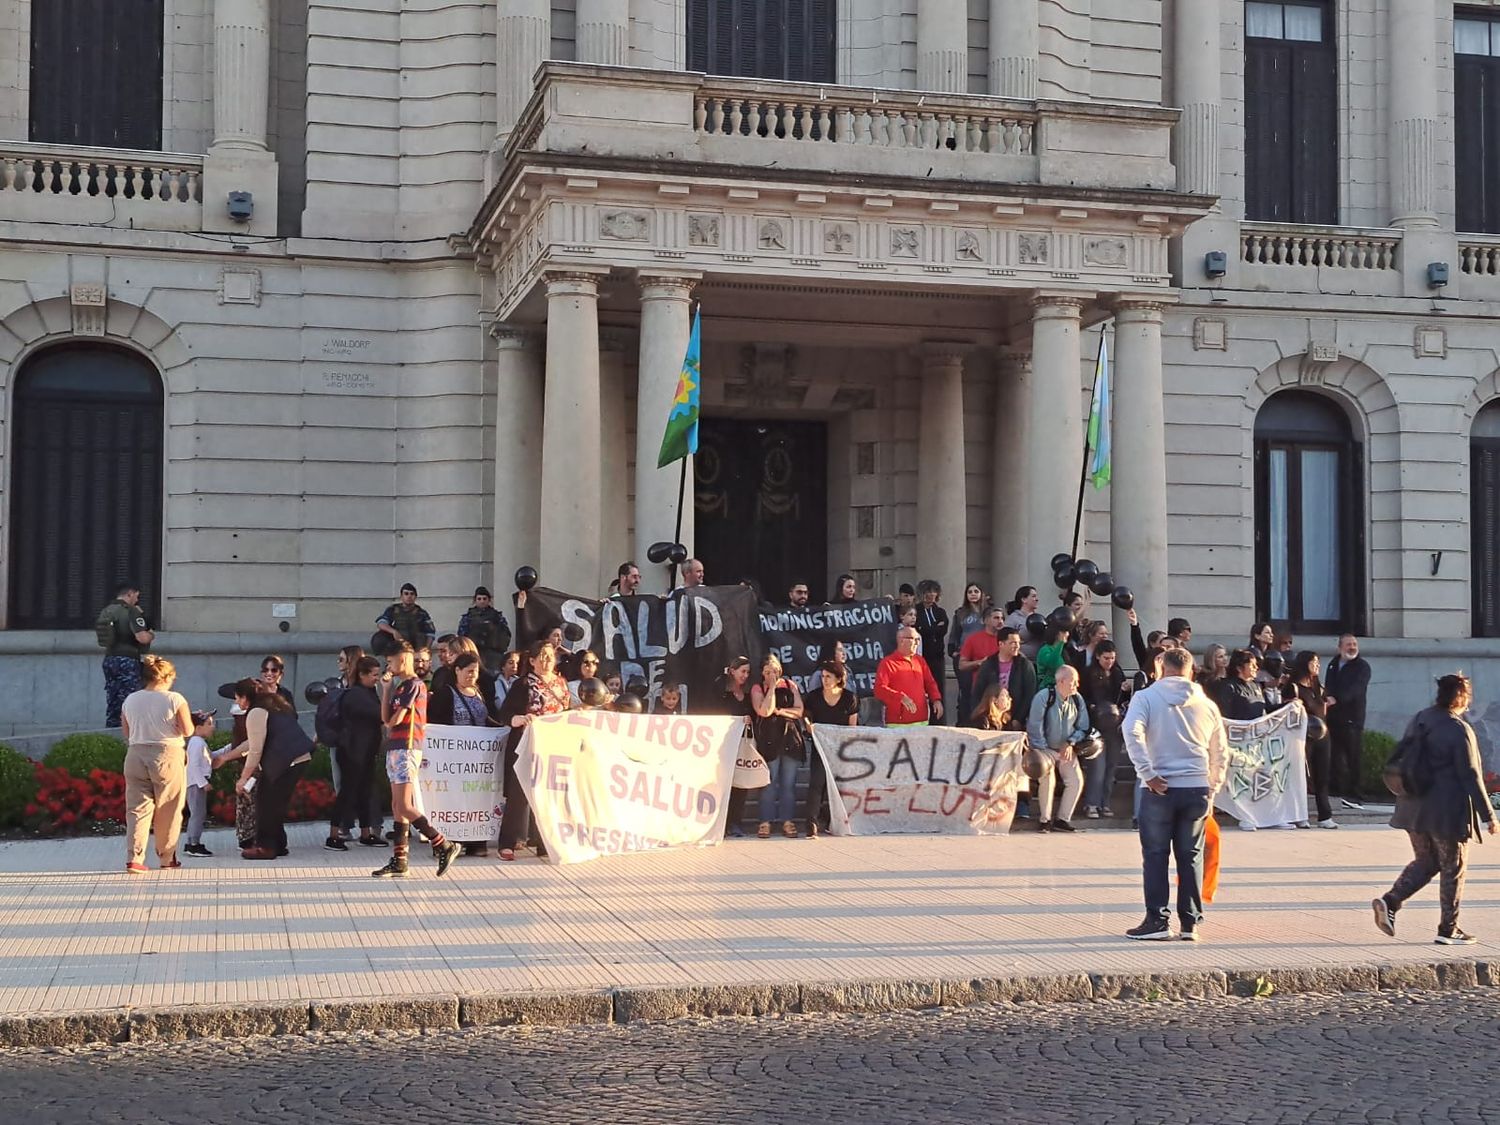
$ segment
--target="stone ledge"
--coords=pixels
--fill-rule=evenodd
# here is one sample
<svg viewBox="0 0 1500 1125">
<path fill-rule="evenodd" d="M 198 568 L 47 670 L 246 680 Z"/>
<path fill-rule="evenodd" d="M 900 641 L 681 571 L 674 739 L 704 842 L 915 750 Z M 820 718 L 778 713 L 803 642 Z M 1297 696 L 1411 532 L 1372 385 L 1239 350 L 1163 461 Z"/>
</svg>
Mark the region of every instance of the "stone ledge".
<svg viewBox="0 0 1500 1125">
<path fill-rule="evenodd" d="M 804 983 L 696 985 L 455 996 L 448 995 L 130 1009 L 71 1014 L 0 1016 L 0 1048 L 50 1048 L 130 1042 L 176 1042 L 190 1039 L 392 1030 L 445 1030 L 483 1026 L 617 1024 L 675 1019 L 861 1013 L 1000 1003 L 1077 1003 L 1089 1001 L 1212 1000 L 1284 995 L 1405 990 L 1446 991 L 1500 987 L 1500 964 L 1467 959 L 1429 962 L 1327 965 L 1254 970 L 1024 975 L 942 980 L 926 978 Z"/>
</svg>

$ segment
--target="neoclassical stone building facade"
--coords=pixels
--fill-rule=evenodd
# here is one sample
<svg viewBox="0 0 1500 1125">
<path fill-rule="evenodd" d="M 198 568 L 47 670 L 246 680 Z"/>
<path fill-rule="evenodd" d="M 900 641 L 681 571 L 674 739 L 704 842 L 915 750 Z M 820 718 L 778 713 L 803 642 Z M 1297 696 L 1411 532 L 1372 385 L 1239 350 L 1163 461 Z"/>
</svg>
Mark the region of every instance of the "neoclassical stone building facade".
<svg viewBox="0 0 1500 1125">
<path fill-rule="evenodd" d="M 149 0 L 147 20 L 95 0 L 40 6 L 0 2 L 0 615 L 0 673 L 40 700 L 27 715 L 0 715 L 0 733 L 89 724 L 50 684 L 64 667 L 97 676 L 88 623 L 118 577 L 141 581 L 167 650 L 196 656 L 204 685 L 265 647 L 310 654 L 362 634 L 405 579 L 449 628 L 480 581 L 505 590 L 516 565 L 536 562 L 548 584 L 590 592 L 677 525 L 680 476 L 655 458 L 695 307 L 702 319 L 704 434 L 681 518 L 713 580 L 809 581 L 819 595 L 844 570 L 872 593 L 932 575 L 956 598 L 969 577 L 1007 595 L 1072 542 L 1090 384 L 1102 333 L 1113 362 L 1113 484 L 1086 491 L 1082 549 L 1133 588 L 1149 625 L 1183 614 L 1201 639 L 1239 640 L 1253 618 L 1271 617 L 1305 638 L 1350 629 L 1373 639 L 1389 728 L 1440 663 L 1486 668 L 1500 623 L 1500 423 L 1494 319 L 1500 294 L 1500 153 L 1488 144 L 1488 83 L 1500 80 L 1498 6 L 1430 0 L 375 0 Z"/>
</svg>

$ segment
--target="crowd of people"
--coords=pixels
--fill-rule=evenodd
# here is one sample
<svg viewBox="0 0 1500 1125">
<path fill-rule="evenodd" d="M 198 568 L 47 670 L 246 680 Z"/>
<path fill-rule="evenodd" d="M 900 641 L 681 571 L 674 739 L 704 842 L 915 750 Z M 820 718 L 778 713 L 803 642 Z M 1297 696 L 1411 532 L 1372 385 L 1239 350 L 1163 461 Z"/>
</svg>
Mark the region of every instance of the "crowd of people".
<svg viewBox="0 0 1500 1125">
<path fill-rule="evenodd" d="M 1027 585 L 999 605 L 972 582 L 950 616 L 938 582 L 926 580 L 897 590 L 896 649 L 881 660 L 873 682 L 878 721 L 895 728 L 940 724 L 1026 732 L 1029 787 L 1017 815 L 1035 814 L 1040 831 L 1070 833 L 1080 804 L 1087 820 L 1114 815 L 1109 803 L 1118 777 L 1134 776 L 1133 820 L 1142 840 L 1147 916 L 1132 938 L 1196 937 L 1202 906 L 1199 882 L 1204 824 L 1227 766 L 1223 720 L 1255 720 L 1296 699 L 1307 713 L 1307 760 L 1318 827 L 1335 829 L 1334 794 L 1346 809 L 1361 809 L 1361 748 L 1371 670 L 1354 635 L 1343 635 L 1325 671 L 1319 655 L 1258 621 L 1242 647 L 1206 646 L 1201 663 L 1191 654 L 1192 627 L 1180 617 L 1145 635 L 1133 610 L 1126 613 L 1137 671 L 1127 676 L 1106 620 L 1089 616 L 1088 594 L 1067 590 L 1050 616 L 1040 617 L 1040 591 Z M 315 733 L 332 751 L 337 797 L 324 847 L 392 850 L 376 877 L 405 877 L 413 830 L 431 847 L 439 877 L 459 854 L 487 855 L 488 845 L 451 843 L 425 818 L 416 785 L 426 724 L 505 728 L 499 858 L 511 862 L 526 846 L 545 856 L 514 766 L 525 729 L 535 718 L 582 707 L 674 714 L 684 707 L 680 684 L 621 683 L 621 670 L 585 648 L 575 652 L 558 626 L 514 649 L 509 621 L 481 586 L 453 632 L 439 635 L 409 582 L 377 619 L 370 653 L 355 645 L 339 652 L 337 684 L 318 699 Z M 299 721 L 280 657 L 265 656 L 257 674 L 221 687 L 234 728 L 230 745 L 216 756 L 207 750 L 217 712 L 195 710 L 174 690 L 174 666 L 147 651 L 154 638 L 129 587 L 100 615 L 108 722 L 118 721 L 127 742 L 127 872 L 143 873 L 149 837 L 163 868 L 181 867 L 177 849 L 187 811 L 185 856 L 202 856 L 210 774 L 237 760 L 236 826 L 243 859 L 263 862 L 287 855 L 286 807 L 316 748 Z M 771 779 L 756 795 L 756 836 L 816 837 L 827 824 L 827 777 L 811 742 L 810 724 L 858 725 L 862 712 L 837 643 L 819 663 L 817 688 L 804 692 L 770 653 L 755 668 L 747 654 L 727 663 L 718 698 L 694 709 L 744 717 Z M 1417 717 L 1406 737 L 1431 741 L 1434 785 L 1399 802 L 1396 823 L 1411 833 L 1415 859 L 1389 892 L 1373 901 L 1379 929 L 1394 934 L 1396 910 L 1439 873 L 1444 911 L 1439 941 L 1469 941 L 1457 925 L 1466 840 L 1497 824 L 1481 785 L 1474 734 L 1460 718 L 1473 690 L 1461 676 L 1443 679 L 1435 706 Z M 751 793 L 735 788 L 729 802 L 727 833 L 741 836 Z M 1167 863 L 1175 855 L 1179 874 L 1178 933 L 1169 926 Z M 610 592 L 628 596 L 639 588 L 640 569 L 625 562 Z M 376 779 L 382 753 L 390 791 L 390 833 Z M 842 574 L 834 585 L 839 602 L 856 600 L 854 577 Z M 790 607 L 806 605 L 808 584 L 796 581 L 786 592 Z M 702 563 L 687 560 L 685 586 L 704 583 Z M 808 779 L 800 813 L 797 782 Z M 520 626 L 526 593 L 515 596 Z"/>
</svg>

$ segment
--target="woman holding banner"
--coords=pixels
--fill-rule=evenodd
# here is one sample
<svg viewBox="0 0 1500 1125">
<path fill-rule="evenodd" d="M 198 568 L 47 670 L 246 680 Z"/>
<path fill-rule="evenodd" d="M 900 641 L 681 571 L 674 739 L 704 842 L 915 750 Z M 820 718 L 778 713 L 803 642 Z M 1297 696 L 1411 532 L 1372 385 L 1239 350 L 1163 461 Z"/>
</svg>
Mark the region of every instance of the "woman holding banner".
<svg viewBox="0 0 1500 1125">
<path fill-rule="evenodd" d="M 499 835 L 499 859 L 506 861 L 514 861 L 516 848 L 532 833 L 529 803 L 515 769 L 520 743 L 526 728 L 538 716 L 560 713 L 570 709 L 571 703 L 567 683 L 557 672 L 557 652 L 548 640 L 533 642 L 528 651 L 529 673 L 517 680 L 500 706 L 499 723 L 510 728 L 504 758 L 505 805 Z M 538 856 L 545 852 L 539 845 Z"/>
<path fill-rule="evenodd" d="M 809 724 L 845 726 L 858 726 L 859 711 L 858 700 L 847 688 L 847 670 L 842 662 L 825 661 L 820 664 L 820 689 L 804 698 L 805 714 Z M 817 838 L 827 791 L 827 775 L 822 758 L 813 747 L 809 747 L 809 780 L 807 798 L 806 830 L 809 839 Z"/>
<path fill-rule="evenodd" d="M 744 656 L 737 656 L 731 660 L 725 671 L 723 692 L 719 713 L 750 719 L 752 713 L 748 683 L 750 672 L 750 660 Z M 729 798 L 726 822 L 726 837 L 736 838 L 745 837 L 743 826 L 745 806 L 749 793 L 748 789 L 732 787 Z"/>
<path fill-rule="evenodd" d="M 756 746 L 770 771 L 771 783 L 760 794 L 760 821 L 757 834 L 760 839 L 770 838 L 772 821 L 780 819 L 784 837 L 797 838 L 797 828 L 793 818 L 796 776 L 808 750 L 802 733 L 803 701 L 796 683 L 784 677 L 781 663 L 774 654 L 766 654 L 761 667 L 762 680 L 751 688 L 751 702 Z"/>
</svg>

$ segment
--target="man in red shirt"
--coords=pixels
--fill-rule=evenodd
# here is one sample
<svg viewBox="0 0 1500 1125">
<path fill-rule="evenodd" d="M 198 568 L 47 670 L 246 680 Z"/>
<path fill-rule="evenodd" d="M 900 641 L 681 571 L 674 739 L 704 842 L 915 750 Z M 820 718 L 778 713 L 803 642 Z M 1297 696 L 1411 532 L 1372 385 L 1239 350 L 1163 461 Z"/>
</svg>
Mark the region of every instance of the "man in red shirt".
<svg viewBox="0 0 1500 1125">
<path fill-rule="evenodd" d="M 985 615 L 983 628 L 966 639 L 960 651 L 958 661 L 958 674 L 965 679 L 965 697 L 977 703 L 973 690 L 979 668 L 985 660 L 999 651 L 998 635 L 1004 621 L 1004 610 L 997 606 L 991 608 Z M 955 718 L 958 723 L 967 723 L 970 716 L 961 714 Z"/>
<path fill-rule="evenodd" d="M 927 662 L 916 653 L 920 635 L 912 626 L 903 626 L 897 632 L 897 652 L 883 659 L 877 669 L 874 694 L 885 706 L 887 727 L 927 726 L 930 719 L 926 703 L 930 701 L 932 717 L 941 720 L 943 712 L 940 692 Z"/>
</svg>

